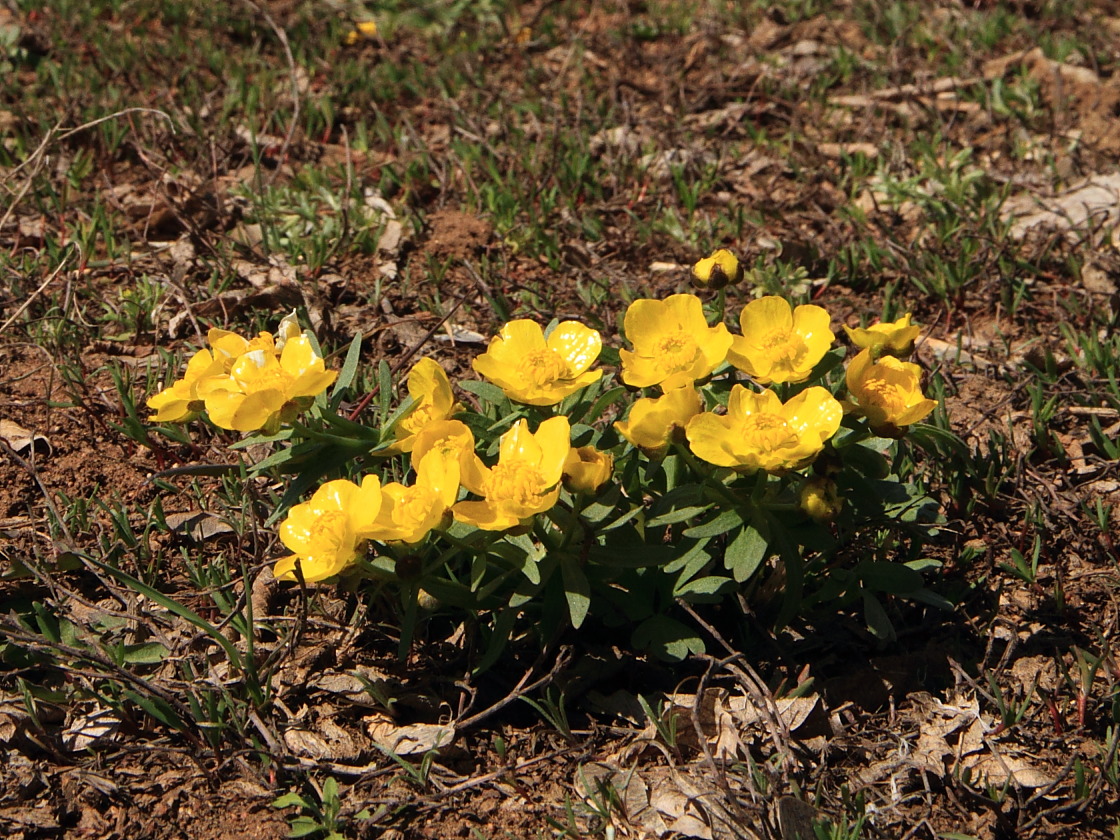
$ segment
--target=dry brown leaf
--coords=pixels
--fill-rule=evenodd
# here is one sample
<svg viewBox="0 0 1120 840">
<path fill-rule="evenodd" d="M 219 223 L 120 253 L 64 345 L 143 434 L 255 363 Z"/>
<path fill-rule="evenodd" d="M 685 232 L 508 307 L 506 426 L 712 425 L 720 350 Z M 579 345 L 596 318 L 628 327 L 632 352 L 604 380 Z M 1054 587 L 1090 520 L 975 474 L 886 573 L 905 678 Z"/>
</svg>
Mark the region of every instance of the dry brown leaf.
<svg viewBox="0 0 1120 840">
<path fill-rule="evenodd" d="M 401 726 L 382 714 L 365 717 L 367 733 L 379 747 L 386 751 L 400 756 L 421 754 L 451 745 L 456 738 L 456 730 L 452 724 L 416 724 Z"/>
<path fill-rule="evenodd" d="M 1120 221 L 1120 173 L 1091 175 L 1053 196 L 1040 196 L 1030 193 L 1020 193 L 1008 199 L 1001 209 L 1002 218 L 1011 221 L 1010 236 L 1015 239 L 1022 239 L 1035 230 L 1051 230 L 1063 233 L 1072 241 L 1078 241 L 1087 227 L 1110 232 Z"/>
<path fill-rule="evenodd" d="M 120 728 L 121 720 L 114 711 L 105 707 L 98 706 L 89 712 L 75 717 L 63 733 L 63 744 L 70 751 L 78 752 L 100 741 L 112 738 Z"/>
<path fill-rule="evenodd" d="M 30 453 L 32 449 L 47 456 L 51 454 L 52 448 L 48 438 L 26 429 L 12 421 L 0 419 L 0 435 L 17 454 L 24 455 Z"/>
</svg>

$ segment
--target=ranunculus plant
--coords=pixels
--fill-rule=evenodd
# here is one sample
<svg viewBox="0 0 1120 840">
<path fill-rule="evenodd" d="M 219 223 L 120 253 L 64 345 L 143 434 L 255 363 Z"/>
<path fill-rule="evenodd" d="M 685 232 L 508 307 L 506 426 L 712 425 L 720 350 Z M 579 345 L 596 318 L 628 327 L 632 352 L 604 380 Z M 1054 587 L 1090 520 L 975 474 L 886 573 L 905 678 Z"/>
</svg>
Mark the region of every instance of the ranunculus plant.
<svg viewBox="0 0 1120 840">
<path fill-rule="evenodd" d="M 587 622 L 626 630 L 634 644 L 670 660 L 704 648 L 702 638 L 679 605 L 752 602 L 755 613 L 781 625 L 820 603 L 863 603 L 871 630 L 889 635 L 882 602 L 886 595 L 938 600 L 923 588 L 921 546 L 933 531 L 938 512 L 920 488 L 896 473 L 910 431 L 937 405 L 922 393 L 920 367 L 894 357 L 909 352 L 917 335 L 909 317 L 847 332 L 859 351 L 846 368 L 827 309 L 767 295 L 728 314 L 739 322 L 736 335 L 722 322 L 729 289 L 719 288 L 713 306 L 692 293 L 634 301 L 624 315 L 617 355 L 605 353 L 599 331 L 576 321 L 548 324 L 520 318 L 504 325 L 471 364 L 482 379 L 453 381 L 435 358 L 421 358 L 405 374 L 402 400 L 387 364 L 379 363 L 376 394 L 353 394 L 362 340 L 356 337 L 338 371 L 323 358 L 313 336 L 287 317 L 277 331 L 247 339 L 220 329 L 191 357 L 183 377 L 148 399 L 154 423 L 175 423 L 201 418 L 224 430 L 258 432 L 233 446 L 268 445 L 273 452 L 251 467 L 255 473 L 289 477 L 273 521 L 286 552 L 275 558 L 276 577 L 308 586 L 337 581 L 399 592 L 402 652 L 408 647 L 421 603 L 476 626 L 484 645 L 478 668 L 492 664 L 513 635 L 535 634 L 542 644 Z M 693 269 L 698 285 L 714 290 L 741 275 L 735 255 L 720 250 Z M 600 358 L 621 360 L 614 370 Z"/>
</svg>

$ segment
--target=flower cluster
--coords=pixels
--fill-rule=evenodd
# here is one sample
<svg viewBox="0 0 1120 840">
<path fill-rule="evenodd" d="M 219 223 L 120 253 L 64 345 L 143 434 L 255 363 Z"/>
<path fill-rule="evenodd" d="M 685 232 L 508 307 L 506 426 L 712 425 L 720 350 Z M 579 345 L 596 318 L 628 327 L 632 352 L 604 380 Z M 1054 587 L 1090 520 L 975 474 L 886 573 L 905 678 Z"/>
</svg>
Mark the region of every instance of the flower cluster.
<svg viewBox="0 0 1120 840">
<path fill-rule="evenodd" d="M 718 251 L 692 268 L 694 283 L 717 294 L 719 317 L 711 324 L 701 298 L 690 293 L 634 301 L 625 312 L 617 372 L 599 364 L 604 344 L 598 331 L 573 320 L 543 326 L 525 318 L 506 323 L 471 364 L 486 381 L 463 388 L 479 398 L 469 406 L 459 401 L 445 369 L 434 359 L 422 357 L 407 374 L 407 399 L 394 412 L 383 395 L 380 426 L 363 452 L 364 464 L 390 462 L 393 470 L 328 481 L 287 512 L 279 537 L 291 554 L 277 561 L 274 574 L 284 580 L 323 581 L 353 568 L 396 573 L 401 581 L 442 567 L 456 551 L 475 552 L 467 575 L 448 573 L 458 583 L 485 592 L 489 564 L 507 562 L 534 585 L 544 585 L 535 564 L 561 571 L 575 625 L 582 619 L 588 587 L 582 567 L 594 545 L 606 546 L 610 530 L 641 535 L 639 508 L 646 503 L 645 480 L 663 470 L 690 470 L 701 506 L 681 508 L 688 515 L 708 504 L 747 507 L 784 492 L 802 525 L 835 521 L 853 490 L 835 480 L 842 448 L 870 438 L 899 438 L 937 405 L 922 393 L 918 366 L 907 360 L 919 331 L 907 315 L 895 322 L 844 330 L 857 351 L 843 375 L 828 375 L 842 361 L 829 313 L 818 304 L 795 305 L 773 294 L 749 301 L 737 314 L 737 333 L 722 322 L 727 285 L 741 281 L 743 270 L 731 252 Z M 289 316 L 276 332 L 250 339 L 211 329 L 208 347 L 191 357 L 183 378 L 149 399 L 153 421 L 181 422 L 204 412 L 215 425 L 232 430 L 274 432 L 337 379 L 314 350 L 314 340 Z M 317 414 L 333 429 L 319 441 L 336 446 L 342 435 L 365 427 L 329 414 L 339 396 Z M 597 534 L 588 513 L 614 522 Z M 347 364 L 337 391 L 351 384 L 353 363 Z M 315 451 L 314 429 L 297 427 Z M 628 409 L 612 407 L 628 392 L 633 396 Z M 379 545 L 368 563 L 368 544 Z M 535 555 L 525 545 L 545 546 Z"/>
<path fill-rule="evenodd" d="M 335 381 L 337 373 L 326 369 L 309 333 L 301 331 L 293 313 L 282 320 L 276 334 L 262 332 L 255 338 L 247 339 L 226 330 L 211 329 L 207 336 L 209 348 L 200 350 L 189 360 L 184 377 L 148 399 L 148 405 L 154 413 L 148 419 L 158 422 L 184 422 L 205 411 L 213 425 L 230 430 L 275 432 L 283 421 L 289 421 L 309 406 L 312 400 Z"/>
</svg>

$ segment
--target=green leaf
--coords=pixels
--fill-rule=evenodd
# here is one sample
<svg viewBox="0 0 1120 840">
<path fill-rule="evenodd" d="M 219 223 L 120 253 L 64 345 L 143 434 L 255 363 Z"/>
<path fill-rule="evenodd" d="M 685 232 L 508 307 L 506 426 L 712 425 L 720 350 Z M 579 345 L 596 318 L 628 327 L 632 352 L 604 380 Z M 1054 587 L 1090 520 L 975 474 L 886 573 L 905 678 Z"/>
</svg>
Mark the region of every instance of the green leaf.
<svg viewBox="0 0 1120 840">
<path fill-rule="evenodd" d="M 731 572 L 735 581 L 741 583 L 750 579 L 760 567 L 767 556 L 769 547 L 763 536 L 753 525 L 746 524 L 727 546 L 724 557 L 724 567 Z"/>
<path fill-rule="evenodd" d="M 290 824 L 288 838 L 297 838 L 306 837 L 322 830 L 322 827 L 318 821 L 311 817 L 305 816 L 300 816 L 293 819 Z"/>
<path fill-rule="evenodd" d="M 123 649 L 123 661 L 132 664 L 157 664 L 163 661 L 169 653 L 169 649 L 157 642 L 125 645 Z"/>
<path fill-rule="evenodd" d="M 865 561 L 858 564 L 855 571 L 866 588 L 873 591 L 903 595 L 907 595 L 923 588 L 924 582 L 921 573 L 903 564 L 884 561 Z"/>
<path fill-rule="evenodd" d="M 392 370 L 388 362 L 383 359 L 378 364 L 378 384 L 379 390 L 378 395 L 380 407 L 380 425 L 384 426 L 389 415 L 393 397 Z"/>
<path fill-rule="evenodd" d="M 474 380 L 467 380 L 456 383 L 460 388 L 479 397 L 484 401 L 495 405 L 504 403 L 506 399 L 504 392 L 499 388 L 491 383 Z"/>
<path fill-rule="evenodd" d="M 735 510 L 724 510 L 708 521 L 695 526 L 683 532 L 684 536 L 697 539 L 715 536 L 729 532 L 735 528 L 743 522 L 742 514 Z"/>
<path fill-rule="evenodd" d="M 665 615 L 654 615 L 642 622 L 632 633 L 632 643 L 637 647 L 648 651 L 664 661 L 675 662 L 683 661 L 691 653 L 699 654 L 704 652 L 704 643 L 694 631 L 682 623 Z"/>
<path fill-rule="evenodd" d="M 362 335 L 359 330 L 355 335 L 349 347 L 342 367 L 337 378 L 331 393 L 331 405 L 337 405 L 336 398 L 340 400 L 343 391 L 353 383 L 359 363 L 362 344 Z"/>
<path fill-rule="evenodd" d="M 872 593 L 864 591 L 863 596 L 865 621 L 871 633 L 881 640 L 889 640 L 895 638 L 895 631 L 880 600 Z"/>
<path fill-rule="evenodd" d="M 587 578 L 579 564 L 578 559 L 570 556 L 563 556 L 560 560 L 560 565 L 571 622 L 573 627 L 577 629 L 581 626 L 590 608 L 590 585 Z"/>
<path fill-rule="evenodd" d="M 143 695 L 130 689 L 125 689 L 122 693 L 124 697 L 134 703 L 146 712 L 152 718 L 177 731 L 186 731 L 188 727 L 185 723 L 169 704 L 159 698 Z"/>
<path fill-rule="evenodd" d="M 734 587 L 735 581 L 728 577 L 722 576 L 705 576 L 690 581 L 674 591 L 674 597 L 682 598 L 691 602 L 711 602 Z"/>
<path fill-rule="evenodd" d="M 279 809 L 290 807 L 310 808 L 310 804 L 302 797 L 298 793 L 290 792 L 279 797 L 272 801 L 271 807 Z"/>
<path fill-rule="evenodd" d="M 659 527 L 683 522 L 704 513 L 709 509 L 708 506 L 690 506 L 683 508 L 673 510 L 661 515 L 648 519 L 646 523 L 647 527 Z M 686 535 L 693 536 L 693 535 L 686 531 Z"/>
</svg>

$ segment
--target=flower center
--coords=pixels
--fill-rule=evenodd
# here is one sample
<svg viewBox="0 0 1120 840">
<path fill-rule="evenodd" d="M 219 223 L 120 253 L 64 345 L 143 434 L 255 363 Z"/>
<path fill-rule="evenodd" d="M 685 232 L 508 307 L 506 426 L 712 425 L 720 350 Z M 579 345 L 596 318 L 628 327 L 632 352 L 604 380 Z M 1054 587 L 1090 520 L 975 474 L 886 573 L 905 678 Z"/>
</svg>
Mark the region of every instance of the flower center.
<svg viewBox="0 0 1120 840">
<path fill-rule="evenodd" d="M 762 452 L 772 452 L 787 446 L 793 437 L 792 431 L 785 419 L 778 415 L 767 413 L 751 414 L 746 417 L 741 428 L 744 441 L 750 448 Z"/>
<path fill-rule="evenodd" d="M 356 541 L 346 513 L 337 510 L 320 512 L 310 527 L 310 542 L 313 548 L 312 554 L 316 556 L 344 557 L 353 555 Z"/>
<path fill-rule="evenodd" d="M 682 330 L 660 337 L 655 346 L 654 355 L 666 368 L 671 374 L 690 368 L 695 360 L 698 350 L 698 345 L 692 336 Z"/>
<path fill-rule="evenodd" d="M 434 419 L 435 411 L 435 407 L 429 400 L 425 400 L 416 404 L 407 416 L 400 421 L 402 427 L 407 431 L 411 433 L 415 433 L 420 431 Z"/>
<path fill-rule="evenodd" d="M 495 501 L 510 501 L 522 506 L 532 507 L 540 502 L 544 495 L 544 478 L 537 468 L 523 461 L 514 460 L 496 465 L 492 469 L 484 487 L 486 498 Z"/>
<path fill-rule="evenodd" d="M 518 364 L 517 368 L 518 372 L 523 379 L 534 386 L 543 387 L 568 377 L 568 367 L 563 358 L 555 351 L 549 348 L 542 348 L 528 353 Z"/>
<path fill-rule="evenodd" d="M 899 386 L 884 379 L 871 377 L 862 382 L 862 387 L 870 404 L 880 409 L 889 416 L 894 416 L 902 413 L 907 408 L 907 396 L 905 391 Z"/>
<path fill-rule="evenodd" d="M 805 343 L 794 333 L 778 330 L 766 334 L 759 343 L 763 351 L 768 354 L 775 363 L 783 363 L 789 366 L 796 366 L 807 350 Z"/>
<path fill-rule="evenodd" d="M 407 489 L 398 503 L 394 508 L 392 514 L 394 524 L 402 527 L 411 528 L 419 525 L 426 521 L 438 501 L 430 488 L 423 486 L 417 485 Z"/>
</svg>

